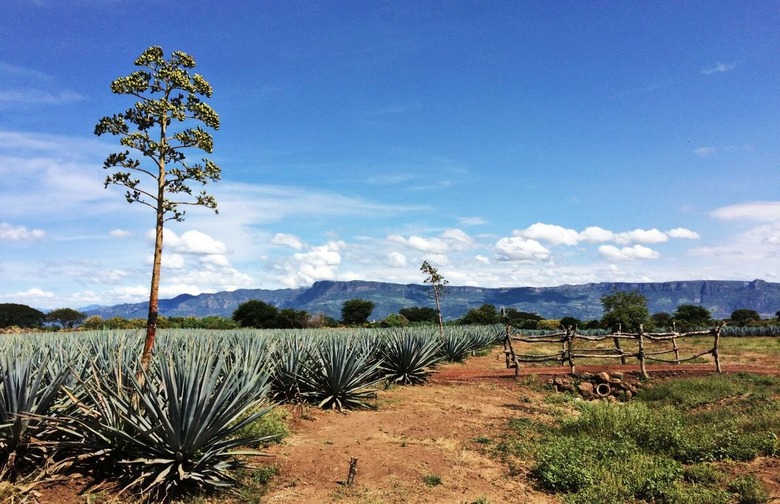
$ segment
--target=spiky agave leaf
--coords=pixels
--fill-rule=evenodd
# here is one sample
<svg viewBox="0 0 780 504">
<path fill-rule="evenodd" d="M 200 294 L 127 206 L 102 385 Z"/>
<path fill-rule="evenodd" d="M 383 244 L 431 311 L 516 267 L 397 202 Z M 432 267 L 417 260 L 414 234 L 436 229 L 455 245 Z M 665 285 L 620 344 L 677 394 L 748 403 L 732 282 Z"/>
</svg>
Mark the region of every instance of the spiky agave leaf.
<svg viewBox="0 0 780 504">
<path fill-rule="evenodd" d="M 274 400 L 290 402 L 298 401 L 309 391 L 304 380 L 306 362 L 309 357 L 312 345 L 311 340 L 307 340 L 297 337 L 288 337 L 278 341 L 271 354 L 271 375 L 270 379 L 271 393 Z"/>
<path fill-rule="evenodd" d="M 70 374 L 70 368 L 60 362 L 59 366 L 40 350 L 28 353 L 20 351 L 8 350 L 0 357 L 0 378 L 2 382 L 0 389 L 0 465 L 0 476 L 13 481 L 21 474 L 36 467 L 42 467 L 48 455 L 48 448 L 42 441 L 49 437 L 46 433 L 47 424 L 39 417 L 49 414 L 60 395 L 60 388 Z"/>
<path fill-rule="evenodd" d="M 356 346 L 347 338 L 332 337 L 320 341 L 313 351 L 310 365 L 303 377 L 303 381 L 310 390 L 306 395 L 315 400 L 320 408 L 337 410 L 371 408 L 369 401 L 376 397 L 376 389 L 372 388 L 382 379 L 377 377 L 376 372 L 382 362 L 369 363 L 370 355 L 360 351 L 360 347 Z"/>
<path fill-rule="evenodd" d="M 381 353 L 383 361 L 382 366 L 385 379 L 391 382 L 403 384 L 421 384 L 426 382 L 433 366 L 442 358 L 438 355 L 440 342 L 435 338 L 428 337 L 424 334 L 413 334 L 406 331 L 389 334 L 383 341 Z"/>
<path fill-rule="evenodd" d="M 447 331 L 441 339 L 440 352 L 445 359 L 452 362 L 462 362 L 471 350 L 472 350 L 470 338 L 464 332 Z"/>
</svg>

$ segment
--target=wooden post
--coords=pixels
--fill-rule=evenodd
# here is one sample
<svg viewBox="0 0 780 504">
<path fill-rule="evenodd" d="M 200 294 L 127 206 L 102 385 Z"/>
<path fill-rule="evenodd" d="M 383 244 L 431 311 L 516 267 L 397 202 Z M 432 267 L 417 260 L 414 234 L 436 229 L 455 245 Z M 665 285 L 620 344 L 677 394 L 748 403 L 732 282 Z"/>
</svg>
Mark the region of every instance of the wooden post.
<svg viewBox="0 0 780 504">
<path fill-rule="evenodd" d="M 720 335 L 722 328 L 726 323 L 722 321 L 718 327 L 715 332 L 714 344 L 712 352 L 713 354 L 716 366 L 716 372 L 720 374 L 722 371 L 720 363 L 719 352 L 719 347 Z"/>
<path fill-rule="evenodd" d="M 352 485 L 357 471 L 357 466 L 358 458 L 351 457 L 350 459 L 348 476 L 346 482 L 347 485 Z"/>
<path fill-rule="evenodd" d="M 638 335 L 639 347 L 638 356 L 640 363 L 640 372 L 642 378 L 648 378 L 645 362 L 644 340 L 643 335 L 643 327 L 644 326 L 640 325 Z"/>
<path fill-rule="evenodd" d="M 514 367 L 515 371 L 515 377 L 519 376 L 520 368 L 520 364 L 514 352 L 511 342 L 511 325 L 507 323 L 506 327 L 505 344 L 505 349 L 504 349 L 506 360 L 506 368 Z M 510 361 L 510 354 L 511 356 L 511 364 Z"/>
<path fill-rule="evenodd" d="M 622 365 L 626 365 L 626 359 L 624 354 L 622 351 L 620 344 L 619 338 L 615 337 L 614 336 L 613 340 L 615 348 L 620 352 L 620 360 Z"/>
<path fill-rule="evenodd" d="M 677 338 L 675 335 L 672 339 L 674 353 L 675 355 L 675 364 L 680 364 L 679 349 L 679 347 L 677 343 Z"/>
<path fill-rule="evenodd" d="M 573 358 L 573 343 L 575 331 L 570 328 L 566 330 L 566 337 L 568 349 L 568 359 L 570 371 L 570 375 L 575 375 L 575 366 Z"/>
</svg>

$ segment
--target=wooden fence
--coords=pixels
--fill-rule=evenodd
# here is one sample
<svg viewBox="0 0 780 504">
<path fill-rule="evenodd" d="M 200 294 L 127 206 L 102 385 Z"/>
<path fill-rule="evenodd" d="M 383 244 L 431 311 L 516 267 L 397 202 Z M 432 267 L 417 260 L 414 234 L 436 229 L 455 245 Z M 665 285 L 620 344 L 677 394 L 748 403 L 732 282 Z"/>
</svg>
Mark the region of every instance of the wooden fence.
<svg viewBox="0 0 780 504">
<path fill-rule="evenodd" d="M 642 377 L 647 377 L 646 361 L 650 361 L 677 364 L 696 359 L 705 355 L 713 355 L 716 372 L 721 373 L 719 354 L 719 348 L 721 331 L 725 324 L 722 323 L 718 326 L 709 330 L 686 332 L 646 333 L 640 325 L 638 333 L 627 333 L 619 331 L 611 334 L 592 336 L 577 333 L 576 328 L 567 328 L 563 331 L 535 336 L 518 334 L 513 334 L 511 326 L 507 324 L 504 346 L 507 368 L 514 368 L 516 377 L 520 373 L 521 363 L 559 362 L 561 366 L 568 364 L 571 374 L 575 374 L 575 359 L 586 358 L 620 359 L 620 364 L 626 364 L 626 358 L 635 358 L 639 360 L 640 370 Z M 713 347 L 690 357 L 681 358 L 678 343 L 679 338 L 713 335 Z M 561 352 L 547 355 L 515 354 L 512 341 L 528 343 L 556 343 L 561 345 Z M 612 339 L 615 348 L 599 349 L 580 348 L 574 343 L 581 341 L 597 342 Z M 630 340 L 638 342 L 638 350 L 634 353 L 624 351 L 621 347 L 621 340 Z M 647 348 L 650 344 L 671 342 L 671 348 L 649 351 Z M 674 353 L 674 359 L 668 359 L 660 357 Z"/>
</svg>

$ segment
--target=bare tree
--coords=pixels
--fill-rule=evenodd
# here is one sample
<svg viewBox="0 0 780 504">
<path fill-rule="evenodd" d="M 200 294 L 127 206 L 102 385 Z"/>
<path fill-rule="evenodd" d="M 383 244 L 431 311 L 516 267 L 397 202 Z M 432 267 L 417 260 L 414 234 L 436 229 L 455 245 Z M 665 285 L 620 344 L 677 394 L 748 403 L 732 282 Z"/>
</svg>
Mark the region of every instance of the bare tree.
<svg viewBox="0 0 780 504">
<path fill-rule="evenodd" d="M 432 296 L 435 300 L 438 317 L 440 337 L 443 337 L 443 321 L 440 303 L 440 299 L 446 293 L 446 286 L 449 282 L 433 267 L 426 261 L 424 261 L 420 269 L 426 276 L 424 282 L 432 285 Z"/>
</svg>

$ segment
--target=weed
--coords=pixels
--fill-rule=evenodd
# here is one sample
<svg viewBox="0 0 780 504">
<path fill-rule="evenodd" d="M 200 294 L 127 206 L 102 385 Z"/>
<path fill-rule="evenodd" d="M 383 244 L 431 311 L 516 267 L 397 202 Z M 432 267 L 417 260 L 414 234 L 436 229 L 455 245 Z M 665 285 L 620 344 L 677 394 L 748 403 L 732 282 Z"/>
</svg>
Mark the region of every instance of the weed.
<svg viewBox="0 0 780 504">
<path fill-rule="evenodd" d="M 480 444 L 490 444 L 492 441 L 489 437 L 485 436 L 479 436 L 475 438 L 474 437 L 474 442 Z"/>
<path fill-rule="evenodd" d="M 442 482 L 441 478 L 437 475 L 425 475 L 422 479 L 425 484 L 430 487 L 434 487 L 442 484 Z"/>
</svg>

